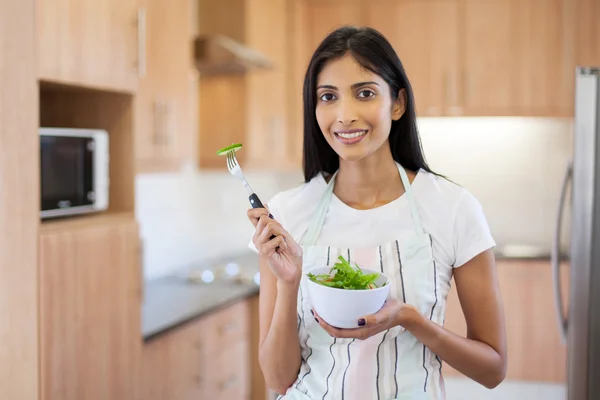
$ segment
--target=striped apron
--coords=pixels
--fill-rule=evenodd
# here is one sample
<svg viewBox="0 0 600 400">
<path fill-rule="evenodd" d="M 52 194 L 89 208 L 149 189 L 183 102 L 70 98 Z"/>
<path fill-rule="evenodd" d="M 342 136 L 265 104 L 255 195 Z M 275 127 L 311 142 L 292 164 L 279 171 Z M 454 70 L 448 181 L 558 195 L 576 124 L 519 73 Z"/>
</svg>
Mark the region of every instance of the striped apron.
<svg viewBox="0 0 600 400">
<path fill-rule="evenodd" d="M 334 264 L 340 254 L 352 262 L 370 269 L 379 269 L 391 279 L 390 297 L 415 306 L 421 314 L 439 324 L 443 325 L 443 308 L 440 304 L 446 300 L 438 297 L 438 274 L 433 257 L 431 237 L 423 229 L 418 213 L 414 196 L 406 172 L 400 166 L 399 171 L 410 208 L 414 229 L 399 232 L 396 240 L 374 247 L 352 248 L 339 248 L 316 245 L 333 193 L 335 173 L 330 181 L 305 234 L 299 242 L 303 248 L 303 277 L 298 296 L 298 334 L 300 339 L 302 359 L 300 371 L 295 382 L 280 399 L 291 400 L 433 400 L 444 399 L 444 390 L 441 369 L 441 360 L 410 333 L 400 326 L 384 331 L 365 340 L 333 338 L 319 326 L 311 314 L 311 306 L 305 275 L 313 269 Z"/>
</svg>

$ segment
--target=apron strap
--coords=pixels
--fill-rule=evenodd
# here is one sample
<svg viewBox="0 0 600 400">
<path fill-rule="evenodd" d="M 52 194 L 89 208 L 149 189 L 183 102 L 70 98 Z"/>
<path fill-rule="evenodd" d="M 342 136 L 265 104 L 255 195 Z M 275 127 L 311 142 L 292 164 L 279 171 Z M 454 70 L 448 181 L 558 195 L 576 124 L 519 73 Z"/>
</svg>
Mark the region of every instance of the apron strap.
<svg viewBox="0 0 600 400">
<path fill-rule="evenodd" d="M 424 232 L 418 211 L 416 202 L 409 179 L 404 168 L 399 165 L 398 167 L 404 188 L 406 193 L 416 232 L 419 234 L 423 234 Z"/>
<path fill-rule="evenodd" d="M 310 221 L 307 230 L 298 243 L 306 246 L 314 246 L 319 236 L 333 195 L 334 183 L 337 172 L 337 170 L 332 176 L 317 206 L 317 208 Z M 403 167 L 398 164 L 398 168 L 408 201 L 415 229 L 418 234 L 423 234 L 423 230 L 411 185 L 407 175 Z"/>
<path fill-rule="evenodd" d="M 314 246 L 316 243 L 322 227 L 333 195 L 334 183 L 337 172 L 337 170 L 332 176 L 317 206 L 315 213 L 311 219 L 307 230 L 299 242 L 299 244 L 307 246 Z"/>
</svg>

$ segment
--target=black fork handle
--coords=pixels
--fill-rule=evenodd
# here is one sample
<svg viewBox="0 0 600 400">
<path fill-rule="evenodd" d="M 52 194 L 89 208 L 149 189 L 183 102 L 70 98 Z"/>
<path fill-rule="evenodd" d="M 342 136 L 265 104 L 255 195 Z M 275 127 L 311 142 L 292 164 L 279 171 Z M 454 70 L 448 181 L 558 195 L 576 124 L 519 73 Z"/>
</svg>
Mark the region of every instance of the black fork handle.
<svg viewBox="0 0 600 400">
<path fill-rule="evenodd" d="M 250 205 L 251 203 L 252 208 L 265 208 L 263 204 L 260 200 L 258 196 L 254 193 L 252 193 L 249 197 Z M 269 212 L 269 217 L 272 219 L 274 219 L 273 215 L 270 213 Z"/>
<path fill-rule="evenodd" d="M 252 193 L 249 197 L 250 204 L 251 204 L 253 208 L 265 208 L 258 196 L 254 193 Z M 269 218 L 274 219 L 273 215 L 269 212 Z M 270 238 L 271 241 L 273 239 L 277 236 L 273 235 Z"/>
</svg>

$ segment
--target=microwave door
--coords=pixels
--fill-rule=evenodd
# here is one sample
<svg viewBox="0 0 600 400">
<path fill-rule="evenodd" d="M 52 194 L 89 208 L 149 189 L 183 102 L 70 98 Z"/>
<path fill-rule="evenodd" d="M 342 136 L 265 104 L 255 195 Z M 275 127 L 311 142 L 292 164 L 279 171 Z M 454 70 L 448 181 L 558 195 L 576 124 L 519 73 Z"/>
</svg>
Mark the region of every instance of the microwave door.
<svg viewBox="0 0 600 400">
<path fill-rule="evenodd" d="M 94 142 L 92 138 L 52 136 L 41 136 L 41 206 L 42 216 L 62 215 L 61 210 L 68 210 L 72 214 L 76 209 L 82 212 L 94 206 L 94 178 L 93 174 L 94 152 Z"/>
</svg>

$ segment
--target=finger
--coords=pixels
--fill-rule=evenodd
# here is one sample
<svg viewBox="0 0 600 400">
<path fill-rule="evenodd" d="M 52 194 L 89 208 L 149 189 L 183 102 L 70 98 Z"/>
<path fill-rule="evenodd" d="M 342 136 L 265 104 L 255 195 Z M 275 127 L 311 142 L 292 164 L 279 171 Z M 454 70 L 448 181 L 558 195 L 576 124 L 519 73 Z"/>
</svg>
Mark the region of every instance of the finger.
<svg viewBox="0 0 600 400">
<path fill-rule="evenodd" d="M 278 247 L 283 252 L 287 248 L 287 244 L 282 236 L 278 236 L 264 244 L 261 249 L 260 252 L 268 257 L 270 257 L 278 251 Z"/>
<path fill-rule="evenodd" d="M 251 223 L 256 227 L 260 217 L 264 215 L 268 216 L 268 210 L 263 208 L 252 208 L 247 210 L 247 216 Z"/>
<path fill-rule="evenodd" d="M 344 338 L 351 337 L 348 334 L 347 330 L 343 330 L 338 328 L 336 328 L 330 325 L 326 322 L 319 316 L 315 310 L 311 310 L 311 313 L 312 311 L 317 322 L 330 336 L 338 338 Z"/>
<path fill-rule="evenodd" d="M 260 234 L 259 235 L 259 241 L 265 243 L 271 240 L 272 236 L 283 236 L 285 239 L 285 234 L 287 233 L 280 224 L 276 221 L 265 216 L 261 216 L 260 220 L 263 220 L 265 225 Z"/>
<path fill-rule="evenodd" d="M 384 322 L 388 320 L 391 308 L 390 303 L 386 302 L 380 310 L 374 314 L 364 316 L 359 318 L 357 322 L 359 326 L 370 326 L 379 324 Z"/>
</svg>

